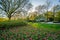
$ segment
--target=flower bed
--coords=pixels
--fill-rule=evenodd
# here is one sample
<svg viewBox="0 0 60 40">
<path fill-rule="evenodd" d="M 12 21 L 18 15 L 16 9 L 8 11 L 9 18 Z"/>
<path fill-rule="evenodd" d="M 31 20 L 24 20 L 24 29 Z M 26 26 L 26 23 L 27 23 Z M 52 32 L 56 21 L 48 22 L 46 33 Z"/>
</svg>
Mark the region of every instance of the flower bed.
<svg viewBox="0 0 60 40">
<path fill-rule="evenodd" d="M 23 27 L 13 28 L 8 30 L 8 29 L 2 31 L 1 29 L 0 32 L 0 40 L 60 40 L 60 31 L 52 31 L 54 30 L 51 31 L 47 30 L 43 30 L 43 29 L 30 26 L 25 26 Z"/>
</svg>

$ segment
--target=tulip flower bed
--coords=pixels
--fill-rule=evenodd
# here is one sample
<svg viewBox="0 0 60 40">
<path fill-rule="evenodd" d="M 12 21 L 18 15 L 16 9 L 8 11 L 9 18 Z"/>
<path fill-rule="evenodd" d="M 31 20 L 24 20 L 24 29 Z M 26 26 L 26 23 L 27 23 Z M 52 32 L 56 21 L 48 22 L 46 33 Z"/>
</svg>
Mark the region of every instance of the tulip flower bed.
<svg viewBox="0 0 60 40">
<path fill-rule="evenodd" d="M 29 25 L 26 26 L 22 26 L 22 27 L 14 27 L 14 28 L 6 29 L 6 30 L 0 30 L 0 40 L 60 40 L 60 30 L 57 30 L 58 29 L 52 28 L 52 29 L 50 28 L 50 24 L 49 27 L 46 27 L 46 26 L 48 26 L 47 24 L 43 25 L 39 23 L 29 23 Z M 45 27 L 42 26 L 45 26 Z M 36 25 L 34 26 L 34 25 Z M 47 25 L 45 26 L 45 25 Z M 40 24 L 40 25 L 39 24 Z M 46 27 L 46 28 L 45 27 Z M 45 28 L 45 29 L 44 29 Z M 50 29 L 51 29 L 51 30 Z M 54 30 L 53 30 L 54 29 Z"/>
</svg>

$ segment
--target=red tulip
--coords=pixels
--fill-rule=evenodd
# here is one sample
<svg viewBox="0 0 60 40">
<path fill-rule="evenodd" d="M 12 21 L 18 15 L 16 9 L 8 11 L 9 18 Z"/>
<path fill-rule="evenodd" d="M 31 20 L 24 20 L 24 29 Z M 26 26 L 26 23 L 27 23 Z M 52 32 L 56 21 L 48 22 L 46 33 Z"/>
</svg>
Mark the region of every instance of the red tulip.
<svg viewBox="0 0 60 40">
<path fill-rule="evenodd" d="M 41 39 L 44 40 L 48 40 L 45 38 Z"/>
<path fill-rule="evenodd" d="M 31 38 L 29 38 L 29 40 L 34 40 Z"/>
<path fill-rule="evenodd" d="M 30 35 L 28 34 L 30 33 L 26 32 L 27 35 Z"/>
</svg>

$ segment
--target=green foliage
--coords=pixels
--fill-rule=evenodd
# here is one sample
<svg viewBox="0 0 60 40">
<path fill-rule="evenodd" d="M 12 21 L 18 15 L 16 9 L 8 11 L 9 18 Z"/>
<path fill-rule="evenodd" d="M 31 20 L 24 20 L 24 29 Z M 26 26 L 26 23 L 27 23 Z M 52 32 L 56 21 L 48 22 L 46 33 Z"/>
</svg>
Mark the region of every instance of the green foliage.
<svg viewBox="0 0 60 40">
<path fill-rule="evenodd" d="M 9 20 L 11 21 L 6 21 L 0 22 L 0 28 L 8 28 L 12 27 L 21 26 L 27 25 L 28 24 L 24 22 L 19 20 Z"/>
<path fill-rule="evenodd" d="M 25 27 L 17 27 L 17 28 L 8 29 L 3 31 L 3 30 L 0 30 L 1 33 L 0 33 L 1 35 L 0 35 L 0 40 L 60 40 L 60 33 L 59 30 L 57 31 L 52 30 L 52 27 L 51 30 L 48 27 L 50 27 L 55 24 L 49 25 L 48 24 L 44 24 L 44 25 L 40 23 L 30 23 L 31 24 L 31 26 L 25 26 Z M 32 25 L 34 25 L 40 28 L 39 28 L 32 27 Z M 44 28 L 43 30 L 42 28 Z M 40 25 L 38 26 L 38 25 Z M 16 31 L 18 31 L 16 32 Z M 44 26 L 44 27 L 43 27 Z M 45 28 L 46 28 L 46 29 Z M 50 30 L 50 31 L 49 30 Z"/>
<path fill-rule="evenodd" d="M 60 11 L 57 12 L 58 21 L 60 22 Z"/>
</svg>

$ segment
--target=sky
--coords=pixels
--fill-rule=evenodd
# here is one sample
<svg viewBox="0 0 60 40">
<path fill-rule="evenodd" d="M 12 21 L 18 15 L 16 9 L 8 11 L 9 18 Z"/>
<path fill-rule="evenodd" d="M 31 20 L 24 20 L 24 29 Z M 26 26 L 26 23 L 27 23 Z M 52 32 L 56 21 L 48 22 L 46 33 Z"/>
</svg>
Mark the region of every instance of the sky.
<svg viewBox="0 0 60 40">
<path fill-rule="evenodd" d="M 31 11 L 35 11 L 35 7 L 39 5 L 44 5 L 46 2 L 46 0 L 30 0 L 31 4 L 32 2 L 33 8 Z M 54 5 L 60 4 L 59 0 L 48 0 L 51 2 L 51 5 L 49 9 L 50 11 L 51 9 Z M 0 6 L 1 6 L 1 5 L 0 4 Z"/>
<path fill-rule="evenodd" d="M 42 5 L 46 3 L 46 0 L 30 0 L 30 2 L 31 2 L 33 6 L 33 11 L 35 7 L 39 5 Z M 59 0 L 49 0 L 51 3 L 50 9 L 55 5 L 60 4 Z"/>
</svg>

